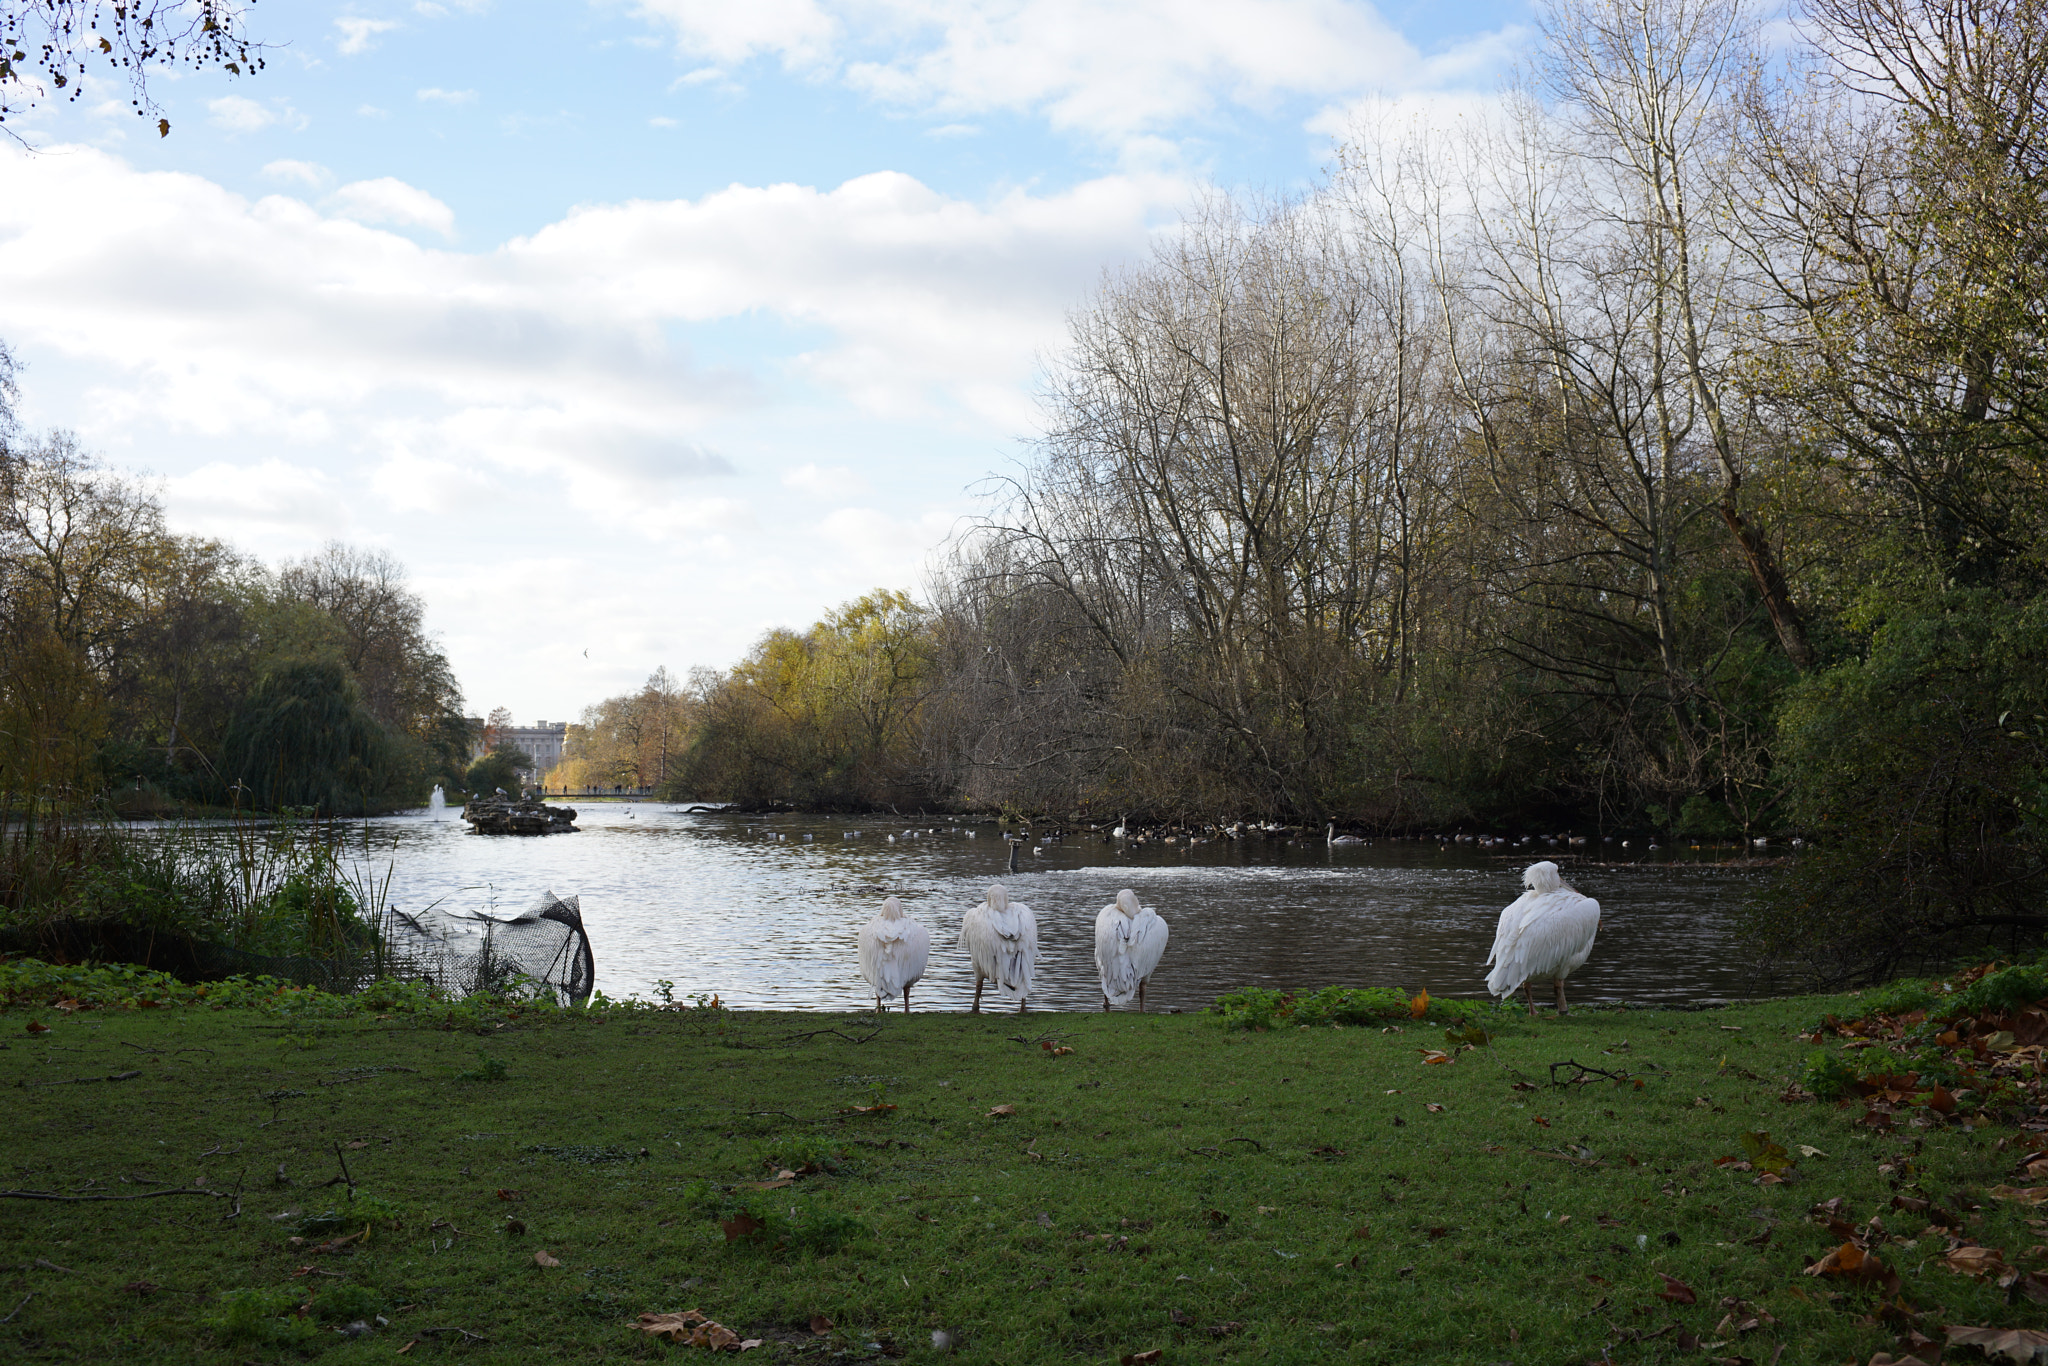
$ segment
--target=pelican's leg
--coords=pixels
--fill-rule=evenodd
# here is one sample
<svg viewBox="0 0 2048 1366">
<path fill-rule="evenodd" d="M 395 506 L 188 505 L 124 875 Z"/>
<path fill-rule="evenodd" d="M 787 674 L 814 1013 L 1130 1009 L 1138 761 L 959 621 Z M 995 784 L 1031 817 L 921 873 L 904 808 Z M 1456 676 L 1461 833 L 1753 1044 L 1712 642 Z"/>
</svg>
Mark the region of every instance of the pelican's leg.
<svg viewBox="0 0 2048 1366">
<path fill-rule="evenodd" d="M 1103 1002 L 1102 1009 L 1106 1014 L 1111 1008 L 1109 999 L 1105 993 L 1103 997 Z"/>
<path fill-rule="evenodd" d="M 881 995 L 877 993 L 875 999 L 875 1010 L 878 1015 L 881 1014 L 883 1009 Z"/>
<path fill-rule="evenodd" d="M 1020 997 L 1018 1011 L 1020 1015 L 1026 1012 L 1027 1001 L 1025 997 Z"/>
<path fill-rule="evenodd" d="M 984 978 L 978 971 L 976 975 L 973 1003 L 971 1009 L 972 1014 L 979 1014 L 980 1003 Z"/>
<path fill-rule="evenodd" d="M 910 986 L 906 984 L 902 991 L 903 1009 L 903 1013 L 910 1014 L 909 995 Z"/>
<path fill-rule="evenodd" d="M 1140 1012 L 1143 1014 L 1146 1008 L 1144 1002 L 1145 980 L 1141 979 L 1138 985 L 1138 1003 Z"/>
<path fill-rule="evenodd" d="M 1555 980 L 1556 1002 L 1558 1014 L 1562 1016 L 1568 1013 L 1568 1007 L 1566 999 L 1564 978 L 1561 976 Z"/>
<path fill-rule="evenodd" d="M 1524 984 L 1529 1011 L 1532 1019 L 1537 1018 L 1537 1009 L 1534 1003 L 1533 982 L 1525 980 Z"/>
</svg>

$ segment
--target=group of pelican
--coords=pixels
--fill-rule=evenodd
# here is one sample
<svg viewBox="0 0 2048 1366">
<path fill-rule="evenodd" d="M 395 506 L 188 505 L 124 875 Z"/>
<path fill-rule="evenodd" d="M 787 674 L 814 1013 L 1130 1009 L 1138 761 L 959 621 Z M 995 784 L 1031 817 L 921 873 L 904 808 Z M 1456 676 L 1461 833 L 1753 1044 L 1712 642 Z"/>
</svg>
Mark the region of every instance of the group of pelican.
<svg viewBox="0 0 2048 1366">
<path fill-rule="evenodd" d="M 1011 899 L 1002 884 L 993 884 L 982 901 L 964 915 L 958 943 L 971 962 L 975 980 L 972 1012 L 979 1013 L 984 986 L 991 983 L 1002 998 L 1015 1000 L 1021 1014 L 1031 993 L 1038 950 L 1038 920 L 1029 905 Z M 1143 1011 L 1145 987 L 1165 953 L 1169 926 L 1153 909 L 1142 906 L 1135 892 L 1125 888 L 1096 917 L 1096 960 L 1105 1009 L 1134 1002 Z M 879 914 L 859 931 L 859 970 L 874 992 L 878 1012 L 885 1001 L 900 998 L 907 1014 L 911 988 L 926 973 L 931 943 L 930 931 L 904 912 L 898 897 L 887 897 Z"/>
<path fill-rule="evenodd" d="M 1599 903 L 1566 884 L 1554 861 L 1533 863 L 1523 874 L 1525 893 L 1500 913 L 1485 982 L 1492 996 L 1508 998 L 1525 989 L 1532 1018 L 1536 1013 L 1533 980 L 1544 977 L 1553 982 L 1558 1013 L 1567 1013 L 1565 980 L 1589 959 L 1601 920 Z M 1031 993 L 1038 950 L 1038 920 L 1029 905 L 1011 899 L 1002 884 L 995 884 L 963 918 L 958 944 L 971 961 L 975 981 L 972 1011 L 979 1014 L 984 985 L 990 984 L 1022 1014 Z M 1105 1009 L 1134 1002 L 1143 1010 L 1145 987 L 1165 953 L 1168 923 L 1126 888 L 1096 918 L 1096 960 Z M 859 970 L 874 992 L 878 1012 L 886 1001 L 900 998 L 907 1014 L 911 989 L 927 971 L 931 933 L 902 909 L 899 899 L 890 895 L 877 916 L 859 931 Z"/>
</svg>

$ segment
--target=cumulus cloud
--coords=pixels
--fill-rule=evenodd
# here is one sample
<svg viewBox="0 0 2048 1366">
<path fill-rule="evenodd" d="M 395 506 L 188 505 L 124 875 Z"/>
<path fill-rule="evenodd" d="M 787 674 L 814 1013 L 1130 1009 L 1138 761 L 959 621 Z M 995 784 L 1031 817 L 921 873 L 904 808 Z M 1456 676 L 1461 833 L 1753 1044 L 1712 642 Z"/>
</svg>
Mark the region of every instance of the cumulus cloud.
<svg viewBox="0 0 2048 1366">
<path fill-rule="evenodd" d="M 225 96 L 208 101 L 211 122 L 229 132 L 246 133 L 258 131 L 279 121 L 279 115 L 271 109 L 253 100 L 238 96 Z"/>
<path fill-rule="evenodd" d="M 330 206 L 337 214 L 360 223 L 426 228 L 448 239 L 454 236 L 454 214 L 447 205 L 427 192 L 392 177 L 382 177 L 343 185 L 330 197 Z"/>
<path fill-rule="evenodd" d="M 399 21 L 355 16 L 342 16 L 333 21 L 341 36 L 337 49 L 344 55 L 356 55 L 372 49 L 381 34 L 403 27 Z"/>
<path fill-rule="evenodd" d="M 823 467 L 814 462 L 808 462 L 782 475 L 781 482 L 784 487 L 819 500 L 843 502 L 869 493 L 868 481 L 855 471 L 843 465 Z"/>
<path fill-rule="evenodd" d="M 246 198 L 194 174 L 141 171 L 102 150 L 69 146 L 61 156 L 0 151 L 0 277 L 9 280 L 8 343 L 38 363 L 38 406 L 80 428 L 87 441 L 170 471 L 165 493 L 176 525 L 280 555 L 333 536 L 378 539 L 422 570 L 422 583 L 467 583 L 465 562 L 578 547 L 580 574 L 545 600 L 602 639 L 648 630 L 634 582 L 656 572 L 670 589 L 667 630 L 690 646 L 672 665 L 729 661 L 766 623 L 810 620 L 823 605 L 882 583 L 911 585 L 931 544 L 951 528 L 967 484 L 1010 436 L 1028 427 L 1037 357 L 1059 345 L 1065 311 L 1085 297 L 1104 263 L 1136 254 L 1189 190 L 1184 182 L 1115 174 L 1057 193 L 960 199 L 893 172 L 833 185 L 737 185 L 697 198 L 586 205 L 535 233 L 474 251 L 429 244 L 377 224 L 451 232 L 454 215 L 426 190 L 394 180 L 355 181 L 309 203 L 312 163 L 272 163 L 271 177 L 299 193 Z M 508 642 L 485 583 L 483 607 L 433 600 L 466 683 L 546 677 L 548 633 Z M 891 520 L 858 510 L 884 476 L 913 491 L 891 493 Z M 807 455 L 851 432 L 886 457 Z"/>
<path fill-rule="evenodd" d="M 1502 58 L 1503 35 L 1487 35 L 1439 54 L 1422 54 L 1371 5 L 1360 0 L 957 0 L 781 0 L 737 7 L 714 0 L 641 0 L 640 14 L 671 29 L 683 54 L 730 64 L 758 57 L 777 57 L 787 67 L 836 78 L 880 101 L 922 111 L 963 114 L 1003 111 L 1039 113 L 1061 128 L 1116 139 L 1215 114 L 1228 104 L 1265 111 L 1285 99 L 1340 100 L 1364 91 L 1428 88 L 1471 77 Z"/>
<path fill-rule="evenodd" d="M 312 189 L 320 189 L 331 183 L 332 175 L 326 168 L 315 163 L 291 159 L 278 159 L 265 164 L 261 173 L 273 180 L 300 184 Z"/>
<path fill-rule="evenodd" d="M 464 105 L 474 103 L 477 98 L 477 93 L 474 89 L 448 90 L 436 87 L 420 88 L 416 93 L 416 97 L 420 102 L 454 105 Z"/>
</svg>

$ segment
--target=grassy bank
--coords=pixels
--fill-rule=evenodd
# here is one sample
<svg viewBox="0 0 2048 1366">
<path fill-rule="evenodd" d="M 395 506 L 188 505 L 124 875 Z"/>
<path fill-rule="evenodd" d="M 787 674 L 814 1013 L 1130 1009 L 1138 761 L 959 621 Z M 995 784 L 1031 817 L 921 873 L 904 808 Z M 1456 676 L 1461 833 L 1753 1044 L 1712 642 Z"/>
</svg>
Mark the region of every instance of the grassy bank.
<svg viewBox="0 0 2048 1366">
<path fill-rule="evenodd" d="M 159 1010 L 0 1011 L 1 1159 L 7 1188 L 88 1196 L 197 1191 L 116 1202 L 0 1200 L 0 1345 L 21 1360 L 389 1361 L 638 1360 L 701 1355 L 637 1331 L 636 1315 L 699 1309 L 783 1361 L 934 1360 L 933 1330 L 950 1332 L 964 1361 L 1275 1360 L 1518 1362 L 1757 1360 L 1861 1362 L 1915 1330 L 2041 1323 L 2042 1306 L 1945 1265 L 1944 1217 L 2012 1264 L 2039 1268 L 2037 1210 L 1991 1196 L 2036 1136 L 1903 1109 L 1891 1134 L 1861 1123 L 1866 1109 L 1784 1098 L 1815 1046 L 1796 1034 L 1847 1001 L 1799 1000 L 1702 1013 L 1582 1012 L 1565 1021 L 1498 1018 L 1491 1043 L 1452 1053 L 1442 1027 L 1225 1030 L 1210 1016 L 737 1016 L 720 1010 L 326 1017 L 207 1009 L 203 1001 Z M 1850 1235 L 1808 1215 L 1837 1197 L 1833 1211 L 1900 1281 L 1801 1274 Z"/>
</svg>

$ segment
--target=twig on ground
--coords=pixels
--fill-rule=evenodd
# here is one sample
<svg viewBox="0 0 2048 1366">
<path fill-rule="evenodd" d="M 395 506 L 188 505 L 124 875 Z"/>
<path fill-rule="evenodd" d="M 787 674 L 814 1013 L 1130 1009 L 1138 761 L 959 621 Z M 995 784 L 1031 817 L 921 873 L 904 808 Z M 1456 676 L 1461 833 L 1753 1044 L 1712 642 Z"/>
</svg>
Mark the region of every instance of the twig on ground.
<svg viewBox="0 0 2048 1366">
<path fill-rule="evenodd" d="M 351 1202 L 356 1185 L 348 1169 L 338 1141 L 331 1145 L 341 1169 L 341 1174 L 338 1178 L 330 1179 L 325 1185 L 329 1186 L 343 1183 L 347 1185 Z"/>
<path fill-rule="evenodd" d="M 138 1051 L 157 1056 L 162 1056 L 162 1050 L 153 1049 L 132 1042 L 122 1041 L 122 1045 Z"/>
<path fill-rule="evenodd" d="M 135 1078 L 141 1075 L 139 1069 L 124 1072 L 94 1077 L 79 1077 L 48 1082 L 28 1083 L 31 1087 L 47 1087 L 70 1084 L 83 1084 L 101 1082 L 117 1082 Z"/>
<path fill-rule="evenodd" d="M 808 1040 L 823 1035 L 832 1035 L 850 1043 L 862 1044 L 877 1036 L 882 1031 L 878 1028 L 863 1036 L 856 1038 L 845 1034 L 835 1029 L 828 1028 L 785 1036 L 785 1042 Z"/>
<path fill-rule="evenodd" d="M 246 1166 L 238 1175 L 237 1183 L 232 1193 L 232 1209 L 223 1218 L 222 1222 L 228 1222 L 237 1219 L 242 1212 L 241 1194 L 247 1171 Z"/>
<path fill-rule="evenodd" d="M 11 1322 L 34 1296 L 35 1292 L 30 1291 L 4 1318 L 0 1318 L 0 1324 Z"/>
<path fill-rule="evenodd" d="M 179 1188 L 132 1195 L 69 1195 L 57 1193 L 20 1190 L 0 1190 L 0 1199 L 23 1199 L 65 1202 L 104 1202 L 141 1200 L 166 1196 L 195 1195 L 213 1198 L 229 1198 L 232 1193 L 201 1188 Z"/>
<path fill-rule="evenodd" d="M 1631 1080 L 1631 1074 L 1626 1071 L 1612 1071 L 1590 1067 L 1572 1060 L 1550 1063 L 1550 1084 L 1554 1086 L 1587 1085 L 1595 1077 L 1620 1083 Z M 1560 1081 L 1557 1074 L 1560 1068 L 1573 1068 L 1577 1071 Z"/>
<path fill-rule="evenodd" d="M 1253 1145 L 1259 1151 L 1263 1152 L 1263 1145 L 1258 1140 L 1246 1137 L 1235 1137 L 1223 1140 L 1224 1143 L 1248 1143 Z"/>
<path fill-rule="evenodd" d="M 746 1117 L 756 1117 L 779 1116 L 795 1122 L 802 1122 L 795 1116 L 783 1111 L 764 1111 L 748 1112 Z"/>
<path fill-rule="evenodd" d="M 66 1274 L 77 1274 L 73 1269 L 61 1266 L 43 1258 L 38 1258 L 31 1264 L 37 1267 Z"/>
<path fill-rule="evenodd" d="M 413 1330 L 422 1336 L 430 1336 L 446 1334 L 460 1334 L 465 1340 L 488 1343 L 490 1339 L 483 1335 L 474 1333 L 466 1329 L 458 1327 L 445 1327 Z"/>
<path fill-rule="evenodd" d="M 224 1144 L 217 1144 L 197 1156 L 202 1159 L 214 1155 L 233 1155 L 240 1152 L 246 1145 L 239 1142 L 231 1149 L 226 1148 Z"/>
</svg>

